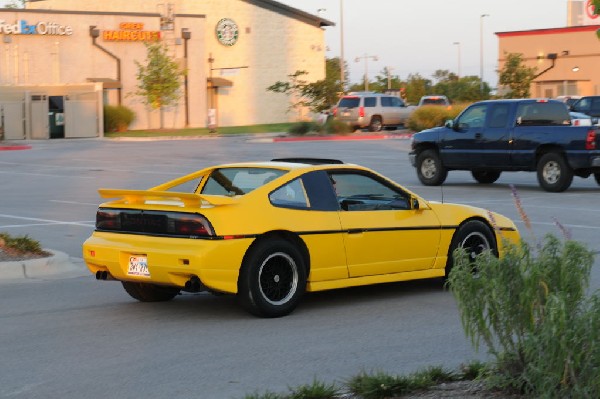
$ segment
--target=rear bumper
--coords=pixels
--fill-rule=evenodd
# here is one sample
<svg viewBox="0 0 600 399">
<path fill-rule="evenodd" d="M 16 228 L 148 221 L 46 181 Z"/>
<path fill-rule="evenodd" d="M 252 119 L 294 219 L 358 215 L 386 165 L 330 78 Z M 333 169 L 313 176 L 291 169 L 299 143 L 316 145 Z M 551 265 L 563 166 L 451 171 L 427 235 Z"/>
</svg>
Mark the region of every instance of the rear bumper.
<svg viewBox="0 0 600 399">
<path fill-rule="evenodd" d="M 117 280 L 142 282 L 181 287 L 193 276 L 197 276 L 205 286 L 214 290 L 231 293 L 237 293 L 237 282 L 243 257 L 253 239 L 206 240 L 170 238 L 94 232 L 83 244 L 83 259 L 92 274 L 106 271 Z M 129 257 L 146 255 L 150 277 L 132 275 L 128 274 Z"/>
</svg>

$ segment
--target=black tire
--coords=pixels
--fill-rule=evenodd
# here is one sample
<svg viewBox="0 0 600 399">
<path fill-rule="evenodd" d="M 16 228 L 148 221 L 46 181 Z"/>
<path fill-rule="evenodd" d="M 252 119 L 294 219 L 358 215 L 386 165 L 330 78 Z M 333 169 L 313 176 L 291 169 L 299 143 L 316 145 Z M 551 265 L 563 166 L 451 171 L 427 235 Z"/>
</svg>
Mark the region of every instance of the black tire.
<svg viewBox="0 0 600 399">
<path fill-rule="evenodd" d="M 240 272 L 238 283 L 238 300 L 245 309 L 256 316 L 271 318 L 285 316 L 294 310 L 305 291 L 307 276 L 304 261 L 298 249 L 289 242 L 282 239 L 270 239 L 263 241 L 252 247 L 244 259 Z"/>
<path fill-rule="evenodd" d="M 383 125 L 382 120 L 380 116 L 373 116 L 371 119 L 370 124 L 369 122 L 368 130 L 372 132 L 378 132 L 382 130 L 383 129 Z"/>
<path fill-rule="evenodd" d="M 163 302 L 171 300 L 180 293 L 180 289 L 175 287 L 168 287 L 145 283 L 129 282 L 123 281 L 122 284 L 126 292 L 133 298 L 142 302 Z"/>
<path fill-rule="evenodd" d="M 555 153 L 547 153 L 542 156 L 539 161 L 537 167 L 537 175 L 540 186 L 545 190 L 549 192 L 563 192 L 569 188 L 573 179 L 573 171 L 561 154 Z"/>
<path fill-rule="evenodd" d="M 467 222 L 458 229 L 453 238 L 450 245 L 445 273 L 445 277 L 447 278 L 454 264 L 453 254 L 456 249 L 460 247 L 465 248 L 471 260 L 475 260 L 478 255 L 487 250 L 491 250 L 497 256 L 497 249 L 495 237 L 493 231 L 483 222 L 477 220 L 473 220 Z"/>
<path fill-rule="evenodd" d="M 444 167 L 438 154 L 435 150 L 428 149 L 419 153 L 416 158 L 416 163 L 417 175 L 422 184 L 429 186 L 437 186 L 442 184 L 446 179 L 448 172 L 446 168 Z"/>
<path fill-rule="evenodd" d="M 472 175 L 477 182 L 483 184 L 491 184 L 498 180 L 499 176 L 500 178 L 501 172 L 499 171 L 479 170 L 477 171 L 471 171 Z"/>
<path fill-rule="evenodd" d="M 595 180 L 599 186 L 600 184 L 600 173 L 595 173 L 594 176 Z"/>
</svg>

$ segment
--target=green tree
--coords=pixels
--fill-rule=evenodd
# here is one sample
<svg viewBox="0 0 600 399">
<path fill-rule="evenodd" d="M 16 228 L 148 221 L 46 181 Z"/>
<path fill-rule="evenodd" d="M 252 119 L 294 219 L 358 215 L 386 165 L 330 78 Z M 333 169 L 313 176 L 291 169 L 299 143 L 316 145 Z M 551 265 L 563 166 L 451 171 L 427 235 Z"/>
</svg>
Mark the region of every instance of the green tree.
<svg viewBox="0 0 600 399">
<path fill-rule="evenodd" d="M 506 59 L 504 66 L 499 72 L 499 84 L 507 89 L 507 92 L 501 97 L 506 98 L 526 98 L 530 97 L 530 87 L 535 75 L 537 68 L 533 67 L 528 67 L 523 64 L 522 54 L 518 53 L 505 53 Z"/>
<path fill-rule="evenodd" d="M 134 94 L 143 98 L 145 103 L 155 110 L 160 109 L 160 129 L 164 128 L 164 107 L 171 106 L 177 104 L 181 96 L 180 85 L 181 87 L 181 77 L 187 72 L 181 69 L 178 63 L 169 56 L 167 45 L 161 42 L 146 43 L 147 51 L 147 55 L 146 64 L 135 61 L 137 68 L 137 78 L 138 82 L 137 89 Z"/>
<path fill-rule="evenodd" d="M 409 74 L 405 85 L 406 91 L 407 102 L 411 104 L 417 104 L 422 96 L 426 95 L 431 93 L 432 81 L 428 79 L 423 78 L 420 74 L 416 73 L 417 74 Z"/>
<path fill-rule="evenodd" d="M 465 76 L 461 77 L 447 70 L 438 70 L 433 74 L 433 78 L 438 82 L 432 87 L 432 92 L 427 94 L 438 94 L 445 95 L 454 102 L 471 102 L 489 98 L 491 90 L 488 84 L 484 81 L 484 89 L 482 93 L 481 88 L 481 81 L 479 77 L 475 76 Z"/>
<path fill-rule="evenodd" d="M 19 8 L 25 8 L 25 6 L 26 0 L 11 0 L 11 2 L 5 5 L 5 8 L 14 8 L 12 9 Z"/>
<path fill-rule="evenodd" d="M 369 83 L 371 91 L 381 92 L 385 92 L 388 88 L 397 90 L 401 87 L 402 83 L 398 75 L 393 75 L 390 68 L 386 67 L 375 77 L 375 82 Z"/>
<path fill-rule="evenodd" d="M 339 95 L 343 92 L 340 67 L 340 61 L 338 57 L 330 59 L 326 59 L 326 78 L 312 83 L 307 80 L 309 73 L 303 70 L 297 70 L 295 73 L 288 75 L 288 81 L 278 81 L 265 89 L 268 91 L 285 94 L 290 98 L 290 103 L 289 110 L 299 112 L 306 107 L 316 113 L 326 110 L 338 102 Z M 347 81 L 347 71 L 345 73 Z"/>
</svg>

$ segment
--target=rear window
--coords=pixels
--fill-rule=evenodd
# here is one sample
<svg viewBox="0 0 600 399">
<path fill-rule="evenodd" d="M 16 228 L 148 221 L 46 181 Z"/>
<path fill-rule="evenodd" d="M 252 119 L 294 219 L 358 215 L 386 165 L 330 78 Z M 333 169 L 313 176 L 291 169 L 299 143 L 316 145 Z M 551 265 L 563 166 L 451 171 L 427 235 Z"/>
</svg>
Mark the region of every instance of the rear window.
<svg viewBox="0 0 600 399">
<path fill-rule="evenodd" d="M 442 98 L 425 98 L 427 99 L 423 99 L 422 104 L 423 105 L 446 105 L 446 100 Z"/>
<path fill-rule="evenodd" d="M 215 169 L 210 175 L 201 192 L 203 194 L 233 196 L 246 194 L 278 177 L 284 175 L 286 171 L 277 169 L 263 168 L 225 168 L 221 169 Z"/>
<path fill-rule="evenodd" d="M 343 97 L 340 101 L 339 103 L 339 107 L 352 108 L 358 107 L 359 105 L 360 98 L 358 97 Z"/>
<path fill-rule="evenodd" d="M 556 102 L 530 102 L 530 103 L 519 104 L 517 111 L 517 124 L 522 125 L 535 126 L 554 125 L 566 125 L 570 124 L 570 118 L 567 107 L 564 103 Z"/>
</svg>

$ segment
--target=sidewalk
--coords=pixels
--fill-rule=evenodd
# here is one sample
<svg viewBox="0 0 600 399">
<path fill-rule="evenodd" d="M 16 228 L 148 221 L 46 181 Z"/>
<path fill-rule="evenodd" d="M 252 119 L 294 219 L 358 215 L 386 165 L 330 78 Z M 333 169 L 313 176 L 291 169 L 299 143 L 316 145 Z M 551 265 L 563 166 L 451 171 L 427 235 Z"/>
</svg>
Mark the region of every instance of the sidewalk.
<svg viewBox="0 0 600 399">
<path fill-rule="evenodd" d="M 48 249 L 44 249 L 52 254 L 50 257 L 25 260 L 15 261 L 6 261 L 0 262 L 0 282 L 19 281 L 56 278 L 64 278 L 84 276 L 89 274 L 82 259 L 74 258 L 69 257 L 66 253 Z"/>
</svg>

